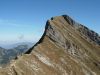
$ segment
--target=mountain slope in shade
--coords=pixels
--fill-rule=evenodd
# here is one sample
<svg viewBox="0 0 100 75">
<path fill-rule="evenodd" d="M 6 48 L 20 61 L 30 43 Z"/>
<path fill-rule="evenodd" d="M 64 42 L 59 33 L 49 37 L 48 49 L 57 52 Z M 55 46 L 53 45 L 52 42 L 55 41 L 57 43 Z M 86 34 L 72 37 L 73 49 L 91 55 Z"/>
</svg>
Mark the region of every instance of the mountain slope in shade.
<svg viewBox="0 0 100 75">
<path fill-rule="evenodd" d="M 18 56 L 24 53 L 30 48 L 32 47 L 32 44 L 25 44 L 27 43 L 23 44 L 15 45 L 17 46 L 10 49 L 5 49 L 1 47 L 0 48 L 0 67 L 3 67 L 7 65 L 7 63 L 8 65 L 10 61 L 14 59 Z"/>
<path fill-rule="evenodd" d="M 66 15 L 62 15 L 64 16 L 59 16 L 51 18 L 51 20 L 48 20 L 46 24 L 45 31 L 39 42 L 36 43 L 34 47 L 30 49 L 23 55 L 15 60 L 11 62 L 11 64 L 7 66 L 7 67 L 0 70 L 0 75 L 100 75 L 100 38 L 98 34 L 93 31 L 90 30 L 86 27 L 80 24 L 79 24 L 73 20 L 68 16 Z"/>
</svg>

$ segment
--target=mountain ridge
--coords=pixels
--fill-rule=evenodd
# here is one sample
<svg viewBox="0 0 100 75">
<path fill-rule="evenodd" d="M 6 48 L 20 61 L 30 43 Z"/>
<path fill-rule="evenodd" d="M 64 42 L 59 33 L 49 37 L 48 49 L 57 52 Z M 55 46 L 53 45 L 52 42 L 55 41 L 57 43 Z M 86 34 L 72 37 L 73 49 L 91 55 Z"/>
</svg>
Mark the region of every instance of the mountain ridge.
<svg viewBox="0 0 100 75">
<path fill-rule="evenodd" d="M 99 37 L 100 36 L 93 32 L 92 34 L 90 29 L 89 32 L 85 31 L 84 32 L 84 28 L 81 27 L 80 24 L 76 24 L 76 22 L 69 17 L 70 16 L 64 15 L 62 16 L 58 16 L 54 17 L 47 21 L 44 34 L 43 35 L 39 41 L 30 49 L 21 56 L 16 60 L 15 60 L 9 65 L 7 67 L 0 70 L 0 75 L 41 75 L 62 75 L 99 75 L 100 73 L 100 47 L 98 41 L 100 41 Z M 88 35 L 87 37 L 88 32 L 90 36 L 90 33 L 93 38 L 90 38 Z M 83 29 L 83 32 L 80 32 L 79 28 L 82 28 Z M 94 39 L 94 37 L 98 37 Z M 91 41 L 93 42 L 90 42 Z"/>
<path fill-rule="evenodd" d="M 10 49 L 18 46 L 19 45 L 26 45 L 26 44 L 30 46 L 28 47 L 32 47 L 33 46 L 35 42 L 34 43 L 30 42 L 16 42 L 18 43 L 8 44 L 0 44 L 0 47 L 2 47 L 6 49 Z"/>
</svg>

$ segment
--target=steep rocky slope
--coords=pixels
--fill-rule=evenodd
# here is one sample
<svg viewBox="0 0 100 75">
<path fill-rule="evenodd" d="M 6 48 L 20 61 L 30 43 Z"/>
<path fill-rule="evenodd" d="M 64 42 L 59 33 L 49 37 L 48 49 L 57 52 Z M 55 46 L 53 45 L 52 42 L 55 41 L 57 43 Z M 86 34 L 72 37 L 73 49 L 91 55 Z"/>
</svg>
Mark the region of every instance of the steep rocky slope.
<svg viewBox="0 0 100 75">
<path fill-rule="evenodd" d="M 0 75 L 100 75 L 100 38 L 98 34 L 88 29 L 82 25 L 77 23 L 68 16 L 67 15 L 63 15 L 63 16 L 54 17 L 47 21 L 44 34 L 43 35 L 39 41 L 39 42 L 36 43 L 34 47 L 33 47 L 24 54 L 22 55 L 15 59 L 17 60 L 12 61 L 10 65 L 7 66 L 7 67 L 0 70 Z"/>
</svg>

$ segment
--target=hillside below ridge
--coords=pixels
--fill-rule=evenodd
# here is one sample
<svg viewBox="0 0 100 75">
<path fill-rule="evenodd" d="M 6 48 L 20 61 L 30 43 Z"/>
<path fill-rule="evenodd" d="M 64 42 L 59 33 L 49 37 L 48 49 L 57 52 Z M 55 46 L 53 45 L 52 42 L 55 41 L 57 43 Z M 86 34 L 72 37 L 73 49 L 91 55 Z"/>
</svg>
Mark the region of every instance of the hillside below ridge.
<svg viewBox="0 0 100 75">
<path fill-rule="evenodd" d="M 30 49 L 21 56 L 20 56 L 15 60 L 9 65 L 8 65 L 4 68 L 0 69 L 0 75 L 99 75 L 100 73 L 100 36 L 95 32 L 80 24 L 71 19 L 68 15 L 64 15 L 60 16 L 53 17 L 49 20 L 48 20 L 46 24 L 44 33 L 40 40 Z"/>
</svg>

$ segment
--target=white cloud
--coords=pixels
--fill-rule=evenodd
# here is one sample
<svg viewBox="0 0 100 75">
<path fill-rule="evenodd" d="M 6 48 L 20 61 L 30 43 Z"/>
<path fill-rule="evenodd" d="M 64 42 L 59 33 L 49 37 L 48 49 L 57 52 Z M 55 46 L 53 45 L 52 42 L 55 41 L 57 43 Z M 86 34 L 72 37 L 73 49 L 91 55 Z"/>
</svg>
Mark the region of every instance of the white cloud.
<svg viewBox="0 0 100 75">
<path fill-rule="evenodd" d="M 23 40 L 24 39 L 24 35 L 20 35 L 18 38 L 19 40 Z"/>
</svg>

